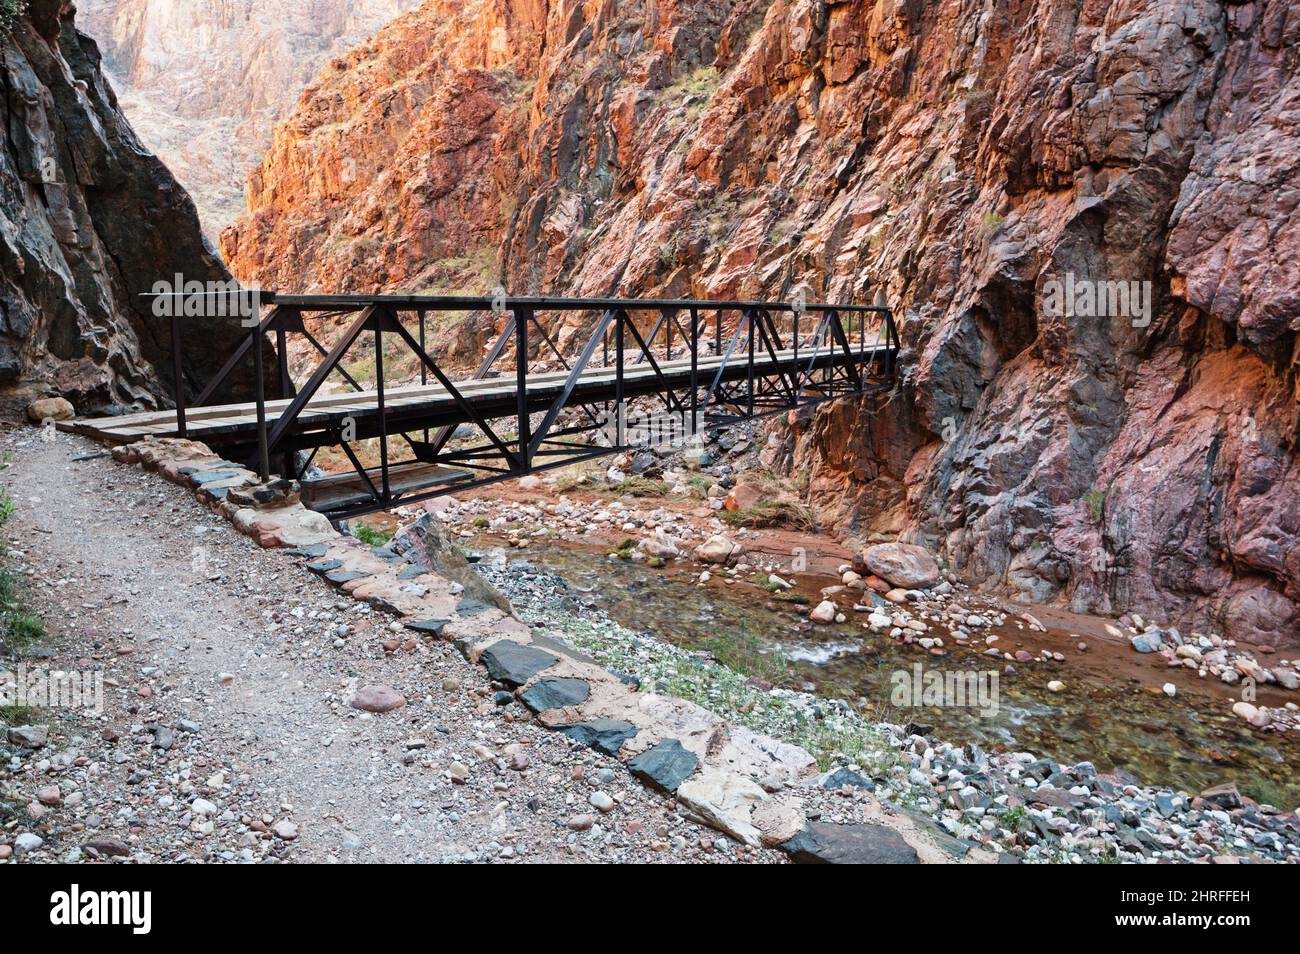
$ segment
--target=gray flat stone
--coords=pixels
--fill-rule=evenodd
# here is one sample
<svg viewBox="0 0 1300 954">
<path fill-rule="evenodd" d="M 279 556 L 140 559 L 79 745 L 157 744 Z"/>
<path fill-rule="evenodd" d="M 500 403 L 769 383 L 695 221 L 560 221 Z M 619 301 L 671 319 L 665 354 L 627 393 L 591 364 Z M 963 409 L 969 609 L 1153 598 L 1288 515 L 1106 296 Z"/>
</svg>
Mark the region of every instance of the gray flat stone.
<svg viewBox="0 0 1300 954">
<path fill-rule="evenodd" d="M 188 475 L 190 480 L 194 483 L 200 486 L 208 483 L 226 480 L 243 476 L 239 473 L 234 471 L 213 470 L 209 471 L 198 472 Z"/>
<path fill-rule="evenodd" d="M 628 768 L 636 776 L 663 790 L 673 792 L 695 771 L 699 760 L 676 739 L 668 739 L 643 752 L 628 762 Z"/>
<path fill-rule="evenodd" d="M 404 627 L 415 631 L 431 633 L 435 635 L 441 635 L 442 630 L 449 621 L 446 619 L 408 619 L 403 621 Z"/>
<path fill-rule="evenodd" d="M 564 734 L 582 744 L 612 756 L 616 756 L 623 743 L 637 734 L 637 728 L 630 723 L 622 720 L 606 719 L 599 719 L 588 722 L 584 722 L 562 729 Z"/>
<path fill-rule="evenodd" d="M 574 678 L 541 679 L 519 697 L 532 711 L 537 712 L 580 704 L 588 698 L 590 691 L 588 683 L 583 680 Z"/>
<path fill-rule="evenodd" d="M 480 660 L 486 667 L 491 678 L 510 685 L 517 686 L 522 685 L 539 672 L 558 662 L 558 657 L 542 650 L 509 640 L 500 640 L 481 653 Z"/>
<path fill-rule="evenodd" d="M 326 579 L 330 582 L 339 585 L 369 576 L 370 574 L 354 571 L 339 571 L 326 573 Z"/>
<path fill-rule="evenodd" d="M 796 863 L 815 864 L 918 864 L 919 860 L 917 853 L 897 831 L 881 825 L 869 824 L 839 824 L 810 822 L 799 834 L 778 846 L 790 855 Z"/>
<path fill-rule="evenodd" d="M 488 603 L 473 597 L 464 597 L 457 603 L 456 612 L 462 616 L 469 616 L 476 615 L 492 608 Z"/>
<path fill-rule="evenodd" d="M 402 569 L 397 575 L 399 580 L 406 581 L 417 577 L 427 572 L 415 564 Z"/>
<path fill-rule="evenodd" d="M 307 566 L 312 572 L 323 574 L 335 570 L 343 565 L 343 560 L 331 559 L 329 560 L 321 560 L 308 563 Z"/>
<path fill-rule="evenodd" d="M 306 546 L 288 549 L 283 551 L 288 555 L 310 558 L 314 559 L 322 557 L 328 552 L 329 545 L 325 543 L 319 543 Z"/>
<path fill-rule="evenodd" d="M 873 782 L 857 773 L 845 768 L 841 768 L 827 774 L 822 783 L 822 787 L 831 790 L 838 790 L 845 787 L 860 788 L 870 791 L 874 791 L 876 787 Z"/>
</svg>

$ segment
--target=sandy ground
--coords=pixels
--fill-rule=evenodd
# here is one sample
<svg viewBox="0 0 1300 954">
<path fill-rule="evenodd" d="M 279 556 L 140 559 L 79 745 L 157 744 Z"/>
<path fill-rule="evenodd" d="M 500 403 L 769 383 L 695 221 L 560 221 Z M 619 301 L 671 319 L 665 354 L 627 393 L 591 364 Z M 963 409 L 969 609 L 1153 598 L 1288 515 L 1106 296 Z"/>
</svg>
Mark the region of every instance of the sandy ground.
<svg viewBox="0 0 1300 954">
<path fill-rule="evenodd" d="M 179 488 L 106 458 L 73 459 L 102 449 L 67 434 L 45 443 L 28 427 L 0 437 L 11 464 L 0 476 L 18 507 L 4 534 L 12 550 L 9 561 L 29 574 L 28 601 L 45 618 L 49 635 L 27 664 L 100 670 L 106 679 L 104 715 L 51 711 L 37 714 L 52 727 L 47 746 L 0 760 L 0 803 L 7 802 L 0 848 L 26 831 L 43 839 L 41 847 L 16 854 L 24 860 L 76 859 L 92 839 L 112 839 L 138 860 L 446 861 L 450 860 L 607 861 L 782 861 L 777 852 L 745 850 L 680 816 L 671 802 L 641 787 L 612 760 L 538 727 L 518 706 L 495 707 L 485 675 L 443 642 L 422 643 L 412 651 L 385 652 L 390 620 L 339 594 L 283 553 L 260 550 Z M 381 716 L 362 713 L 347 706 L 355 686 L 392 685 L 408 699 L 406 707 Z M 588 804 L 598 789 L 616 800 L 608 815 Z M 173 732 L 171 749 L 159 748 L 153 726 Z M 453 762 L 469 768 L 465 785 L 450 780 Z"/>
</svg>

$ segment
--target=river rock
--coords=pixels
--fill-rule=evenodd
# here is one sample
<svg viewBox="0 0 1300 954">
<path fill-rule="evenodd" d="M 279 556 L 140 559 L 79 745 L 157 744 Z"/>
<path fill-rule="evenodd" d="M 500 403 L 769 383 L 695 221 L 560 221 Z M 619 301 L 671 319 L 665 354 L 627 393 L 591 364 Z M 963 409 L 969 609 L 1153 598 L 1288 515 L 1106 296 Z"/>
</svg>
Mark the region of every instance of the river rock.
<svg viewBox="0 0 1300 954">
<path fill-rule="evenodd" d="M 1206 804 L 1226 810 L 1230 810 L 1242 807 L 1243 802 L 1239 791 L 1235 783 L 1227 782 L 1203 790 L 1199 796 Z"/>
<path fill-rule="evenodd" d="M 1153 630 L 1139 634 L 1130 638 L 1130 644 L 1133 649 L 1140 653 L 1146 654 L 1160 651 L 1163 647 L 1163 641 L 1159 631 Z"/>
<path fill-rule="evenodd" d="M 647 538 L 640 541 L 638 548 L 648 556 L 665 560 L 677 558 L 681 555 L 677 547 L 667 540 L 655 538 Z"/>
<path fill-rule="evenodd" d="M 1268 713 L 1247 702 L 1239 701 L 1232 706 L 1232 713 L 1256 727 L 1262 728 L 1270 723 L 1271 719 Z"/>
<path fill-rule="evenodd" d="M 837 609 L 835 604 L 829 600 L 825 600 L 820 603 L 811 611 L 809 615 L 812 620 L 819 623 L 829 623 L 834 622 L 837 615 Z"/>
<path fill-rule="evenodd" d="M 97 837 L 85 843 L 84 848 L 105 857 L 127 857 L 130 853 L 130 849 L 127 844 L 117 839 L 108 837 Z"/>
<path fill-rule="evenodd" d="M 839 790 L 846 787 L 855 788 L 860 788 L 870 791 L 875 789 L 875 784 L 861 775 L 845 767 L 842 767 L 826 774 L 819 782 L 823 788 L 831 790 Z"/>
<path fill-rule="evenodd" d="M 47 726 L 41 725 L 29 725 L 25 726 L 12 727 L 7 730 L 7 739 L 10 744 L 26 748 L 36 749 L 45 745 L 48 740 L 49 731 Z"/>
<path fill-rule="evenodd" d="M 890 582 L 895 588 L 912 589 L 925 589 L 935 584 L 939 578 L 939 568 L 933 557 L 923 547 L 900 543 L 887 543 L 870 546 L 862 552 L 862 561 L 872 574 Z"/>
<path fill-rule="evenodd" d="M 372 685 L 359 688 L 348 703 L 352 708 L 377 713 L 383 713 L 403 707 L 406 703 L 405 698 L 393 688 L 385 685 Z"/>
<path fill-rule="evenodd" d="M 797 863 L 830 864 L 917 864 L 920 860 L 915 850 L 893 829 L 878 824 L 839 824 L 810 822 L 800 833 L 780 846 Z"/>
<path fill-rule="evenodd" d="M 695 771 L 699 759 L 676 739 L 666 739 L 627 762 L 629 772 L 664 791 L 673 792 Z"/>
<path fill-rule="evenodd" d="M 16 854 L 20 855 L 40 848 L 44 843 L 43 839 L 39 836 L 32 833 L 26 832 L 18 835 L 14 840 L 13 846 Z"/>
<path fill-rule="evenodd" d="M 714 535 L 695 549 L 694 554 L 697 560 L 705 563 L 725 565 L 740 555 L 744 551 L 742 546 L 721 535 Z"/>
</svg>

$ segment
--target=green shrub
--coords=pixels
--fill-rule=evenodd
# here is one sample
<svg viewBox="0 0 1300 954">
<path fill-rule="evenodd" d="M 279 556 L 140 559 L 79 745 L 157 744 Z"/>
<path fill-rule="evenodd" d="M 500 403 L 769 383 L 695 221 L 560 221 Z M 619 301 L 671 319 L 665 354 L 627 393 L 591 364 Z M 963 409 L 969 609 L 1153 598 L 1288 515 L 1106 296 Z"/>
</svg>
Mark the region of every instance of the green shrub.
<svg viewBox="0 0 1300 954">
<path fill-rule="evenodd" d="M 26 0 L 0 0 L 0 30 L 8 31 L 26 10 Z"/>
<path fill-rule="evenodd" d="M 352 534 L 355 538 L 372 547 L 384 546 L 392 537 L 392 533 L 387 531 L 379 530 L 363 524 L 359 524 L 352 529 Z"/>
</svg>

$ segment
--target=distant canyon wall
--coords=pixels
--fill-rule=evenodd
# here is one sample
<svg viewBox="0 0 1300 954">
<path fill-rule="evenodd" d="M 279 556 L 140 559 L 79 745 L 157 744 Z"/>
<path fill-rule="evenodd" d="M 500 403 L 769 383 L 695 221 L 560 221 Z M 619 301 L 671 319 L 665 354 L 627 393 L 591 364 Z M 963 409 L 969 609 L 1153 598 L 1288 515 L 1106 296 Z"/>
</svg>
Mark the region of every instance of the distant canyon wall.
<svg viewBox="0 0 1300 954">
<path fill-rule="evenodd" d="M 134 128 L 196 199 L 205 228 L 214 237 L 244 210 L 244 182 L 271 142 L 274 123 L 290 111 L 303 88 L 330 58 L 342 53 L 414 5 L 419 0 L 77 0 L 79 27 L 97 40 L 104 55 L 106 71 Z"/>
<path fill-rule="evenodd" d="M 250 212 L 222 235 L 222 250 L 240 278 L 291 289 L 486 291 L 499 282 L 514 292 L 777 297 L 804 283 L 824 299 L 870 299 L 881 289 L 903 323 L 904 384 L 876 418 L 847 400 L 778 427 L 767 461 L 806 480 L 826 524 L 846 536 L 899 535 L 931 545 L 962 577 L 1015 594 L 1095 610 L 1134 610 L 1186 625 L 1284 641 L 1300 632 L 1300 393 L 1297 389 L 1300 232 L 1300 1 L 1141 0 L 603 0 L 431 0 L 321 72 L 249 181 Z M 445 343 L 473 351 L 478 343 L 462 330 Z"/>
</svg>

